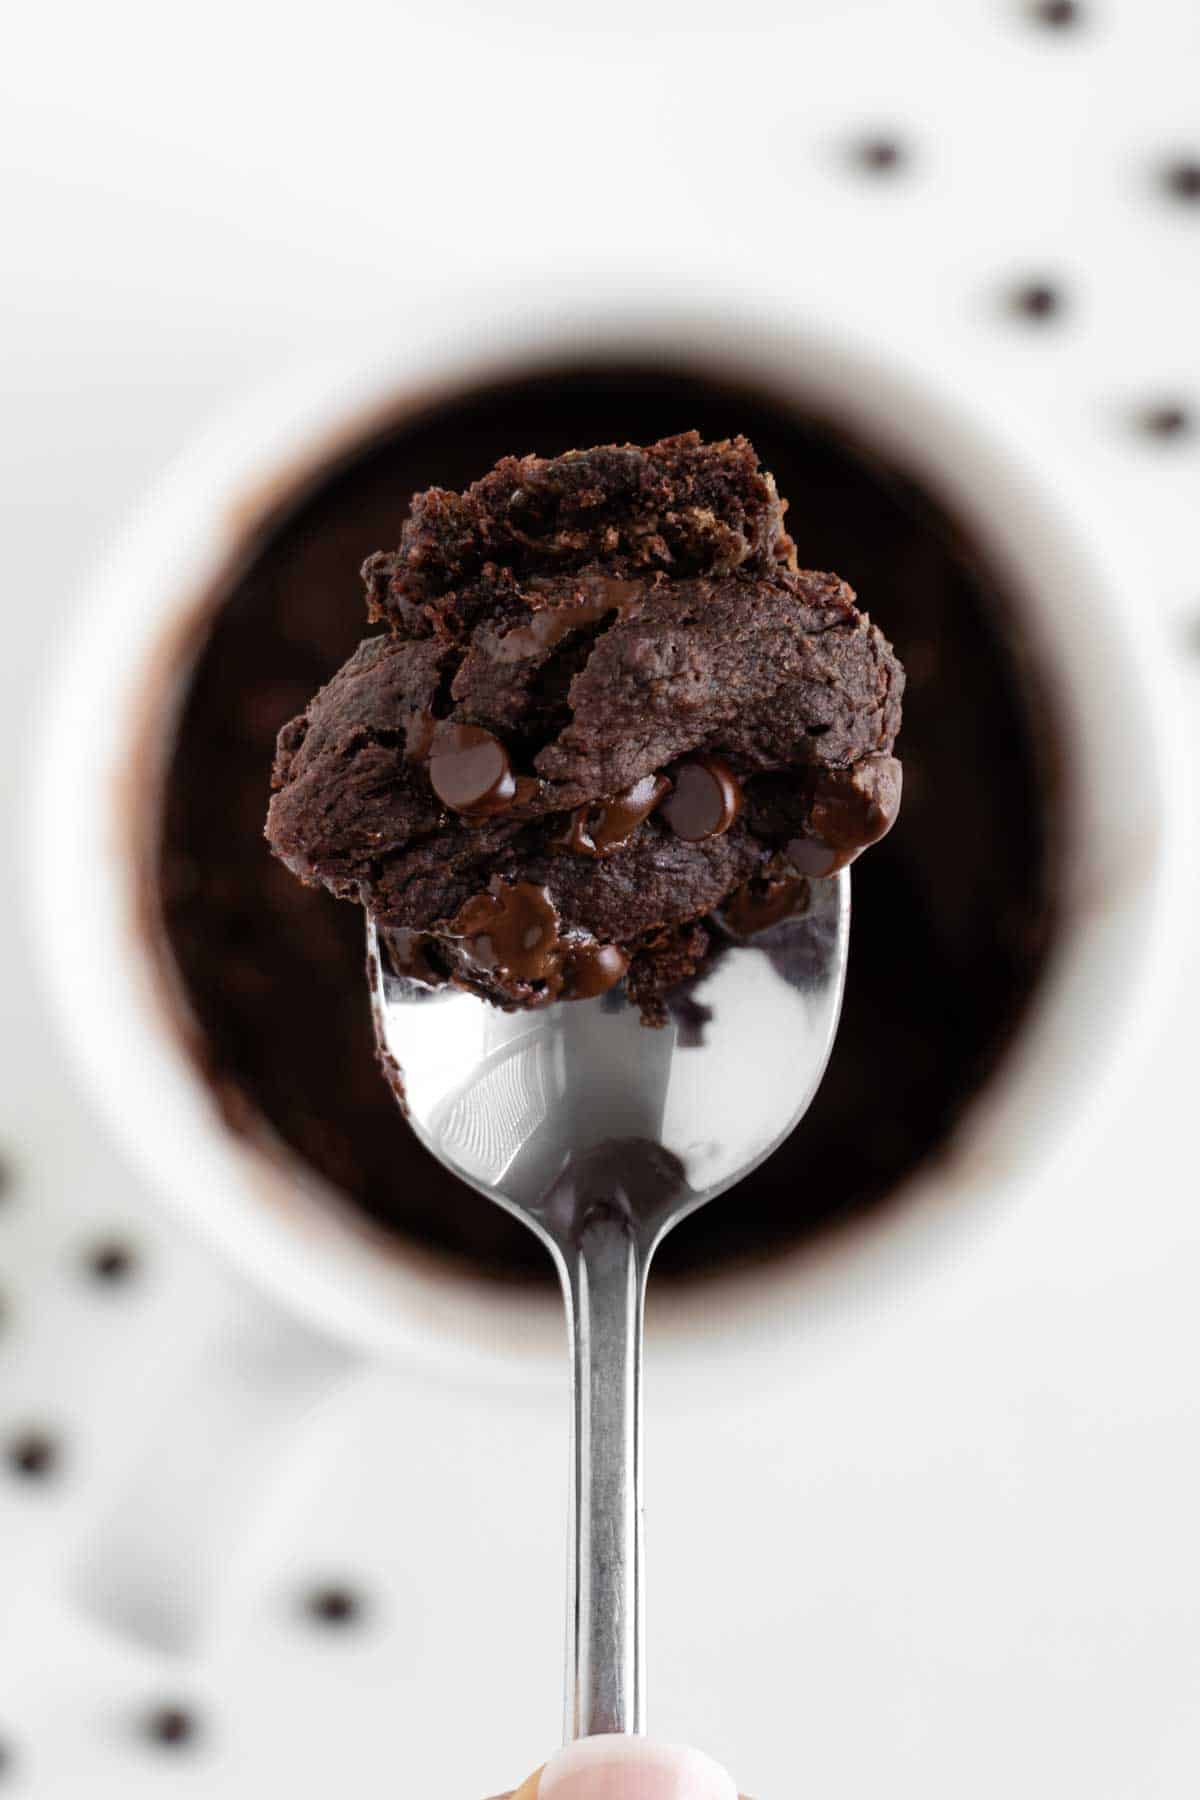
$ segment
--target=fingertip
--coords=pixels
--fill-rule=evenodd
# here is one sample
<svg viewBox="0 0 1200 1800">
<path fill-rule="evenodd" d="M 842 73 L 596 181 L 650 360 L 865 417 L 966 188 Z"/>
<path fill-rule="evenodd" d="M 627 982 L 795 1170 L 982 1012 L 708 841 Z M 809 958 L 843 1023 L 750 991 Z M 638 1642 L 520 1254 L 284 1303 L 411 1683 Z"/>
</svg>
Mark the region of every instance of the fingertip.
<svg viewBox="0 0 1200 1800">
<path fill-rule="evenodd" d="M 527 1796 L 523 1789 L 517 1800 L 738 1800 L 734 1783 L 726 1771 L 703 1752 L 687 1746 L 663 1744 L 640 1738 L 613 1735 L 580 1740 L 565 1748 L 549 1761 Z"/>
</svg>

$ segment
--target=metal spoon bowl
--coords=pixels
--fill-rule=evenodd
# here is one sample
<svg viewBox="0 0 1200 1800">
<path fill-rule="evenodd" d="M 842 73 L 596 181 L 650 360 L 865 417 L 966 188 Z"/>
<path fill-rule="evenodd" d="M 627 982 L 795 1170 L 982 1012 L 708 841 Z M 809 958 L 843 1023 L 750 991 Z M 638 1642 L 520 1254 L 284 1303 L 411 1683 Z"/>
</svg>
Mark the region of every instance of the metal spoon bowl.
<svg viewBox="0 0 1200 1800">
<path fill-rule="evenodd" d="M 672 1227 L 755 1169 L 797 1125 L 817 1090 L 835 1037 L 847 960 L 850 902 L 849 872 L 809 884 L 807 907 L 750 939 L 726 944 L 660 1029 L 646 1028 L 620 989 L 598 998 L 509 1014 L 455 987 L 429 988 L 391 970 L 384 934 L 368 923 L 368 966 L 379 1046 L 411 1125 L 425 1146 L 457 1176 L 522 1219 L 546 1245 L 561 1276 L 572 1352 L 574 1403 L 566 1684 L 566 1737 L 644 1730 L 645 1700 L 642 1514 L 642 1325 L 647 1274 L 655 1249 Z"/>
</svg>

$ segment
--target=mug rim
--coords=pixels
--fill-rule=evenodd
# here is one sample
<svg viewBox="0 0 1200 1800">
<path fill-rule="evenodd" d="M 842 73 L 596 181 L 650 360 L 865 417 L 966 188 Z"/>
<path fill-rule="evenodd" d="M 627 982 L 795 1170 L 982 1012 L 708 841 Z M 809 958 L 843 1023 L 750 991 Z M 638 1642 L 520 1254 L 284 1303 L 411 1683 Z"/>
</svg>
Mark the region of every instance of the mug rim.
<svg viewBox="0 0 1200 1800">
<path fill-rule="evenodd" d="M 935 375 L 787 310 L 715 294 L 700 306 L 671 296 L 631 303 L 611 280 L 612 298 L 569 291 L 531 318 L 519 298 L 447 319 L 414 314 L 382 352 L 305 367 L 251 395 L 170 468 L 89 582 L 75 642 L 51 700 L 32 800 L 31 890 L 35 947 L 77 1070 L 151 1183 L 282 1301 L 335 1336 L 388 1353 L 414 1353 L 492 1376 L 560 1371 L 561 1305 L 555 1292 L 490 1283 L 417 1245 L 390 1239 L 386 1259 L 349 1202 L 331 1208 L 324 1184 L 305 1185 L 220 1121 L 201 1074 L 157 987 L 129 856 L 128 766 L 156 659 L 267 510 L 382 421 L 502 376 L 587 357 L 667 354 L 675 366 L 725 374 L 843 418 L 965 518 L 998 565 L 1011 568 L 1035 636 L 1043 636 L 1046 593 L 1086 595 L 1092 627 L 1086 683 L 1064 680 L 1062 646 L 1039 645 L 1058 679 L 1054 695 L 1075 739 L 1067 762 L 1089 774 L 1104 692 L 1115 688 L 1141 757 L 1142 803 L 1128 847 L 1117 842 L 1120 806 L 1099 807 L 1081 823 L 1075 893 L 1067 892 L 1051 960 L 1000 1064 L 971 1103 L 945 1154 L 919 1168 L 885 1204 L 861 1220 L 747 1268 L 735 1266 L 655 1294 L 654 1317 L 691 1372 L 723 1365 L 733 1350 L 780 1353 L 782 1338 L 855 1313 L 875 1282 L 926 1264 L 932 1234 L 948 1243 L 996 1209 L 986 1205 L 1071 1133 L 1148 1034 L 1176 883 L 1169 878 L 1182 835 L 1170 832 L 1163 797 L 1172 709 L 1146 703 L 1158 680 L 1149 644 L 1123 626 L 1117 556 L 1094 557 L 1083 541 L 1081 500 L 998 420 L 971 418 Z M 1072 1032 L 1071 1013 L 1082 1005 L 1093 1029 Z M 1055 573 L 1039 587 L 1028 557 Z"/>
</svg>

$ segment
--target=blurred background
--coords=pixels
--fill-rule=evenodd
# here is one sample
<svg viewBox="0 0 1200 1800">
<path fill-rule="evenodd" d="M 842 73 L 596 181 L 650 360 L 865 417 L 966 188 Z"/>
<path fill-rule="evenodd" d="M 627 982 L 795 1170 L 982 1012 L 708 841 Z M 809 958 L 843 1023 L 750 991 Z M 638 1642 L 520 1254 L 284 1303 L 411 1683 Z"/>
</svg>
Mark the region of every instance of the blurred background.
<svg viewBox="0 0 1200 1800">
<path fill-rule="evenodd" d="M 0 1791 L 51 1796 L 407 1794 L 472 1800 L 518 1781 L 557 1741 L 566 1415 L 561 1385 L 365 1358 L 290 1318 L 159 1201 L 82 1094 L 33 953 L 28 831 L 51 690 L 87 607 L 91 573 L 174 459 L 254 390 L 371 345 L 403 347 L 409 320 L 518 291 L 533 322 L 546 286 L 767 298 L 777 317 L 849 334 L 910 381 L 953 392 L 965 419 L 1071 495 L 1072 528 L 1134 575 L 1123 596 L 1174 745 L 1168 831 L 1183 839 L 1194 822 L 1200 607 L 1194 536 L 1200 462 L 1200 10 L 1189 0 L 792 0 L 792 4 L 437 5 L 212 3 L 199 14 L 117 0 L 102 9 L 49 2 L 10 25 L 0 73 L 0 444 L 5 586 L 0 773 L 6 872 L 0 909 Z M 1193 933 L 1178 927 L 1134 1059 L 1043 1169 L 1027 1173 L 985 1225 L 865 1307 L 719 1377 L 648 1379 L 651 1726 L 702 1743 L 759 1796 L 1090 1794 L 1104 1800 L 1184 1800 L 1200 1778 L 1200 1452 L 1200 1219 L 1192 1157 L 1199 967 Z M 160 1495 L 164 1530 L 140 1543 L 119 1529 L 125 1496 Z M 241 1367 L 256 1371 L 234 1421 L 220 1411 Z"/>
</svg>

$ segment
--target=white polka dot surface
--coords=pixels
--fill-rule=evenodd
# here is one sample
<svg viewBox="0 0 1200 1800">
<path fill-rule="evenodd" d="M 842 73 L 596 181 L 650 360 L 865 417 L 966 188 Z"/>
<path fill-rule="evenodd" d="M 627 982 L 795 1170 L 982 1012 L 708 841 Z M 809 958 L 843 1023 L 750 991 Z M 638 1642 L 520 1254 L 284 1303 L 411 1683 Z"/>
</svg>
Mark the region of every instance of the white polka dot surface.
<svg viewBox="0 0 1200 1800">
<path fill-rule="evenodd" d="M 1164 669 L 1161 704 L 1200 730 L 1200 573 L 1193 546 L 1199 464 L 1200 12 L 1191 0 L 809 0 L 809 4 L 560 6 L 445 0 L 427 13 L 359 0 L 329 12 L 217 1 L 198 15 L 116 0 L 105 7 L 31 10 L 0 73 L 3 340 L 6 584 L 0 801 L 8 844 L 0 928 L 0 1792 L 50 1796 L 479 1796 L 516 1783 L 557 1741 L 565 1412 L 559 1390 L 361 1360 L 286 1318 L 162 1208 L 81 1096 L 33 962 L 22 849 L 44 705 L 96 553 L 165 464 L 251 387 L 362 338 L 402 337 L 410 310 L 523 280 L 535 309 L 538 272 L 651 271 L 701 295 L 722 284 L 847 330 L 911 375 L 934 369 L 975 423 L 1082 493 L 1093 552 L 1134 544 L 1140 579 L 1127 603 Z M 650 1671 L 653 1728 L 703 1745 L 760 1798 L 1084 1794 L 1100 1800 L 1184 1800 L 1200 1776 L 1200 1581 L 1193 1541 L 1200 1496 L 1200 1219 L 1192 1160 L 1198 952 L 1182 934 L 1153 1040 L 1114 1101 L 1007 1211 L 914 1286 L 746 1376 L 667 1393 L 649 1368 Z M 140 1482 L 159 1492 L 165 1455 L 172 1514 L 160 1534 L 119 1513 Z M 1196 815 L 1195 780 L 1180 757 L 1179 818 Z"/>
</svg>

